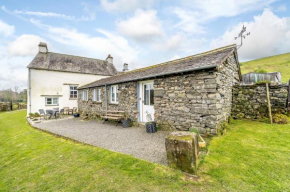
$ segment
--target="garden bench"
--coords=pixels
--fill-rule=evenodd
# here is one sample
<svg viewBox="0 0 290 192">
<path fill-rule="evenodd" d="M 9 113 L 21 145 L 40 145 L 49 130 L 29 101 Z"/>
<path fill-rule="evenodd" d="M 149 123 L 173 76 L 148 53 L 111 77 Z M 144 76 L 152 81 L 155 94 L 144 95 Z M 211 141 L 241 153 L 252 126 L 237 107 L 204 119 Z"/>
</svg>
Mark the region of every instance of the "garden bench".
<svg viewBox="0 0 290 192">
<path fill-rule="evenodd" d="M 124 119 L 124 113 L 126 112 L 122 111 L 106 111 L 108 112 L 100 117 L 104 120 L 103 123 L 104 123 L 109 120 L 112 120 L 117 121 L 116 127 L 119 124 L 117 123 L 121 123 L 121 120 Z"/>
</svg>

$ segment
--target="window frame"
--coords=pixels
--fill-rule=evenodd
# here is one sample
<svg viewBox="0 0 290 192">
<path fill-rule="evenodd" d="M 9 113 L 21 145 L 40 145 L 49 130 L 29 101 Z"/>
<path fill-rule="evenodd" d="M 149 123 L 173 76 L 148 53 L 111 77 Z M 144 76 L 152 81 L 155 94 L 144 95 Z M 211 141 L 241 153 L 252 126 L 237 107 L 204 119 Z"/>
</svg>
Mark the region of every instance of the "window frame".
<svg viewBox="0 0 290 192">
<path fill-rule="evenodd" d="M 110 88 L 110 103 L 117 104 L 119 103 L 119 96 L 118 89 L 118 85 L 112 85 Z"/>
<path fill-rule="evenodd" d="M 82 101 L 88 101 L 88 90 L 83 90 L 82 93 Z"/>
<path fill-rule="evenodd" d="M 101 102 L 101 88 L 95 88 L 93 91 L 93 101 L 97 102 Z"/>
<path fill-rule="evenodd" d="M 58 106 L 59 104 L 59 98 L 57 97 L 45 97 L 45 105 L 48 106 Z M 51 104 L 48 104 L 48 99 L 51 99 Z M 56 103 L 55 104 L 54 99 L 56 99 Z"/>
<path fill-rule="evenodd" d="M 74 85 L 70 85 L 69 88 L 69 99 L 78 99 L 78 90 L 77 87 L 79 86 Z M 76 94 L 71 94 L 71 92 L 76 92 Z M 75 95 L 77 97 L 71 97 L 71 95 Z M 75 88 L 76 89 L 71 89 L 71 88 Z"/>
</svg>

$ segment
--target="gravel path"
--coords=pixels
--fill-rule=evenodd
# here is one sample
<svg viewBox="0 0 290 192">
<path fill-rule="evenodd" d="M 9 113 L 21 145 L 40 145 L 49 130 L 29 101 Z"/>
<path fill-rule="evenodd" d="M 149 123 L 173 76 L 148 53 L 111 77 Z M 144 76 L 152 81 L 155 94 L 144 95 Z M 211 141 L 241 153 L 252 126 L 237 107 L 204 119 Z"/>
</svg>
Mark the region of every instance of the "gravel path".
<svg viewBox="0 0 290 192">
<path fill-rule="evenodd" d="M 147 160 L 148 161 L 161 164 L 167 164 L 165 146 L 165 138 L 170 132 L 159 131 L 156 133 L 151 134 L 147 134 L 145 128 L 137 127 L 123 128 L 122 125 L 115 126 L 115 124 L 107 122 L 104 124 L 95 120 L 83 121 L 73 118 L 75 119 L 56 120 L 49 122 L 34 124 L 33 126 L 38 128 L 44 130 L 60 135 L 67 137 L 92 145 L 108 149 L 114 151 L 122 153 L 131 155 L 138 158 Z"/>
</svg>

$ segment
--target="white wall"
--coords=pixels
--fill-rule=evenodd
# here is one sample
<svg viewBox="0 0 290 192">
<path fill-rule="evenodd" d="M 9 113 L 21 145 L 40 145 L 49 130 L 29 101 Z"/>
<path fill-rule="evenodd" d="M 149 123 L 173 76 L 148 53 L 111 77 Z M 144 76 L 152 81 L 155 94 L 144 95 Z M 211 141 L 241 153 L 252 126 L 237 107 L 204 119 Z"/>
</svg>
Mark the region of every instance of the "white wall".
<svg viewBox="0 0 290 192">
<path fill-rule="evenodd" d="M 81 86 L 92 82 L 109 76 L 92 75 L 75 73 L 63 72 L 48 71 L 44 70 L 28 69 L 30 72 L 31 94 L 28 88 L 28 105 L 27 114 L 32 113 L 38 112 L 39 108 L 40 109 L 48 110 L 47 109 L 68 107 L 71 108 L 78 106 L 77 99 L 70 99 L 70 85 L 68 84 Z M 59 98 L 59 106 L 46 106 L 45 102 L 46 94 L 47 97 L 52 96 Z M 30 104 L 30 99 L 31 101 L 31 107 Z M 29 97 L 30 94 L 31 100 Z M 28 82 L 29 85 L 29 79 Z"/>
</svg>

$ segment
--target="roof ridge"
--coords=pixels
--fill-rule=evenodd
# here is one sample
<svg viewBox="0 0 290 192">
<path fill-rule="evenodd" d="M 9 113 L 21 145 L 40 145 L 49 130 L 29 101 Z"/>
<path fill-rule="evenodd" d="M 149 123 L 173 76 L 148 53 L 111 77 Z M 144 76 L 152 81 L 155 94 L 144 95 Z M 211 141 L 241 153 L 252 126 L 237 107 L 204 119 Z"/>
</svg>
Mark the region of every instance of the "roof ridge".
<svg viewBox="0 0 290 192">
<path fill-rule="evenodd" d="M 60 53 L 52 52 L 47 52 L 50 53 L 62 55 L 76 57 L 88 59 L 96 60 L 101 61 L 103 61 L 108 62 L 106 60 L 98 59 L 89 57 L 85 57 L 76 55 L 72 55 Z"/>
<path fill-rule="evenodd" d="M 232 47 L 236 47 L 236 44 L 232 44 L 230 45 L 218 48 L 208 51 L 192 55 L 177 59 L 169 61 L 163 63 L 159 63 L 154 65 L 152 65 L 145 67 L 137 69 L 135 69 L 131 71 L 127 71 L 127 72 L 115 75 L 115 76 L 119 76 L 131 73 L 136 71 L 140 71 L 155 67 L 160 66 L 172 64 L 175 62 L 184 60 L 203 55 L 209 54 L 214 52 L 219 51 Z"/>
</svg>

